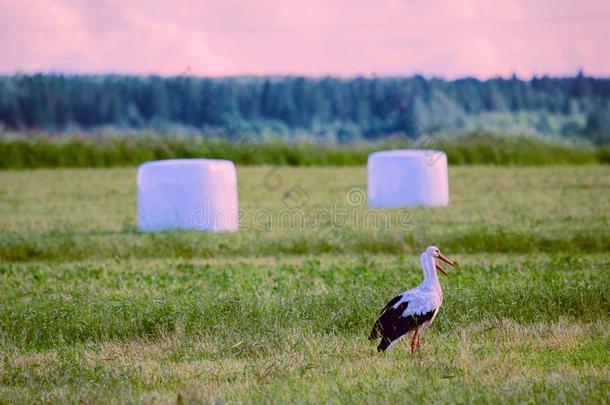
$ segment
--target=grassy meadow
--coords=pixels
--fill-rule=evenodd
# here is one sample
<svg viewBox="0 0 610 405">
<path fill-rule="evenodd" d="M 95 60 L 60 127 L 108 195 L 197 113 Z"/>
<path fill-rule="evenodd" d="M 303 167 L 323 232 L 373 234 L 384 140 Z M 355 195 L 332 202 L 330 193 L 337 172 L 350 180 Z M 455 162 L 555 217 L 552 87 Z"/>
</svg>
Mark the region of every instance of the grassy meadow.
<svg viewBox="0 0 610 405">
<path fill-rule="evenodd" d="M 610 167 L 604 166 L 497 167 L 489 166 L 450 166 L 451 204 L 443 209 L 369 211 L 361 199 L 366 183 L 365 167 L 250 167 L 238 167 L 242 231 L 226 235 L 178 231 L 143 235 L 136 230 L 135 168 L 10 170 L 0 171 L 0 403 L 35 402 L 137 403 L 246 402 L 410 403 L 415 402 L 466 403 L 610 403 Z M 385 301 L 422 280 L 417 258 L 427 244 L 435 244 L 462 266 L 441 281 L 445 299 L 438 318 L 422 336 L 422 349 L 412 357 L 403 343 L 381 356 L 365 338 Z M 296 218 L 285 216 L 288 207 Z M 347 213 L 338 220 L 336 210 Z"/>
<path fill-rule="evenodd" d="M 522 166 L 610 164 L 610 146 L 593 146 L 575 139 L 549 138 L 480 132 L 449 136 L 441 134 L 421 136 L 417 140 L 397 135 L 384 140 L 356 140 L 339 144 L 314 138 L 299 138 L 292 140 L 273 138 L 260 138 L 246 134 L 231 141 L 227 140 L 192 136 L 166 136 L 150 133 L 115 136 L 68 135 L 20 134 L 2 133 L 0 127 L 0 169 L 53 168 L 77 168 L 133 166 L 151 160 L 175 158 L 214 158 L 227 159 L 241 165 L 336 166 L 360 166 L 366 164 L 369 153 L 381 150 L 410 148 L 443 150 L 447 155 L 449 163 L 453 165 L 518 165 Z"/>
</svg>

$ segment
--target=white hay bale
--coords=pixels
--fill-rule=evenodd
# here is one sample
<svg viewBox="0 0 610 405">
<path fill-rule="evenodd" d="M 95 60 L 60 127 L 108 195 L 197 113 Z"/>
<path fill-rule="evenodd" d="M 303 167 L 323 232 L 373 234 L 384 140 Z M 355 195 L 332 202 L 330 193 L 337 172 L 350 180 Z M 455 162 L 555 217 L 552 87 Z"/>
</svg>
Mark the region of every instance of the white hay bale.
<svg viewBox="0 0 610 405">
<path fill-rule="evenodd" d="M 138 170 L 138 222 L 140 230 L 150 232 L 181 228 L 215 232 L 237 230 L 238 200 L 236 170 L 233 162 L 225 160 L 205 159 L 172 159 L 143 163 Z"/>
<path fill-rule="evenodd" d="M 369 155 L 367 168 L 368 174 L 368 205 L 372 208 L 392 208 L 418 206 L 446 206 L 449 202 L 447 158 L 444 152 L 433 150 L 393 150 L 373 153 Z"/>
</svg>

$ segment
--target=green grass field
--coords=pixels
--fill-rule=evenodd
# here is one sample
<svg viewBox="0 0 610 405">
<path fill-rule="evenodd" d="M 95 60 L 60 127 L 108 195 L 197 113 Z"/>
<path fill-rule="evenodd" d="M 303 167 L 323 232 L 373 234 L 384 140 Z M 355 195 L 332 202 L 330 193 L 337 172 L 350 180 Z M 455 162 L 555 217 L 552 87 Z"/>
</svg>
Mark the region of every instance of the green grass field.
<svg viewBox="0 0 610 405">
<path fill-rule="evenodd" d="M 65 169 L 0 172 L 0 404 L 26 401 L 106 403 L 274 402 L 395 403 L 429 402 L 458 403 L 610 403 L 610 168 L 604 166 L 530 167 L 450 167 L 451 205 L 447 208 L 370 212 L 355 199 L 367 181 L 364 167 L 325 168 L 252 167 L 238 168 L 243 231 L 231 234 L 180 232 L 141 235 L 136 228 L 135 169 Z M 417 258 L 427 244 L 436 244 L 462 266 L 442 281 L 445 299 L 439 316 L 422 337 L 422 349 L 412 357 L 403 343 L 382 356 L 365 337 L 385 301 L 422 280 Z M 305 225 L 298 227 L 283 216 L 285 206 L 298 205 Z M 342 222 L 323 214 L 337 208 L 348 212 Z"/>
</svg>

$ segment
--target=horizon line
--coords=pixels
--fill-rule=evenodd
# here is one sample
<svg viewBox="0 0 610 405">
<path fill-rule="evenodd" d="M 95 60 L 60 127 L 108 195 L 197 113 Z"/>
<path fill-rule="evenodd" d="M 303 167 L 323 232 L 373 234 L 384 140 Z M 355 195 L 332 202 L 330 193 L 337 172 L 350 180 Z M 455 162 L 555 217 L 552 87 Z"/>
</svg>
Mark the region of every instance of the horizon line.
<svg viewBox="0 0 610 405">
<path fill-rule="evenodd" d="M 337 79 L 341 80 L 366 79 L 406 79 L 419 77 L 429 81 L 437 80 L 444 81 L 454 81 L 474 79 L 480 81 L 501 80 L 508 80 L 515 79 L 523 81 L 546 78 L 555 79 L 566 79 L 580 77 L 603 80 L 610 79 L 610 75 L 587 74 L 582 68 L 571 74 L 555 74 L 551 73 L 535 74 L 528 76 L 519 75 L 515 73 L 508 75 L 497 74 L 483 77 L 475 75 L 458 75 L 450 77 L 439 75 L 421 73 L 387 74 L 367 73 L 345 74 L 330 73 L 324 74 L 276 73 L 261 74 L 255 73 L 232 74 L 224 75 L 193 73 L 188 65 L 183 71 L 175 74 L 170 74 L 155 72 L 88 72 L 48 70 L 42 71 L 18 71 L 6 72 L 0 71 L 0 77 L 29 76 L 41 76 L 96 77 L 111 76 L 134 77 L 157 77 L 167 79 L 185 77 L 200 79 L 237 79 L 241 78 L 254 79 L 277 78 Z"/>
</svg>

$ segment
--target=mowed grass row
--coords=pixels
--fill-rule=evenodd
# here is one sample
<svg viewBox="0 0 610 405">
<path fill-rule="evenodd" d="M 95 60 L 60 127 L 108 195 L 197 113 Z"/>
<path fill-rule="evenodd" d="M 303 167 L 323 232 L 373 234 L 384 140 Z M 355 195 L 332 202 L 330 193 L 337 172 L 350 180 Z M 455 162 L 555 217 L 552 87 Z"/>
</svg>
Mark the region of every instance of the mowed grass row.
<svg viewBox="0 0 610 405">
<path fill-rule="evenodd" d="M 62 264 L 1 264 L 3 307 L 0 311 L 3 339 L 16 347 L 44 349 L 59 345 L 147 336 L 178 330 L 191 334 L 215 334 L 223 339 L 232 334 L 247 340 L 262 336 L 280 345 L 276 331 L 295 328 L 327 333 L 364 334 L 378 314 L 370 308 L 383 307 L 384 303 L 406 286 L 419 284 L 422 270 L 416 260 L 402 256 L 380 259 L 364 256 L 352 262 L 330 256 L 322 261 L 315 259 L 293 259 L 285 263 L 265 259 L 260 263 L 250 260 L 216 264 L 201 262 L 152 262 L 148 261 Z M 452 304 L 446 309 L 447 319 L 441 323 L 440 330 L 491 319 L 510 319 L 521 322 L 553 321 L 566 316 L 581 321 L 590 321 L 605 317 L 610 306 L 607 284 L 610 280 L 607 258 L 596 256 L 592 258 L 568 256 L 544 257 L 537 261 L 530 257 L 511 260 L 507 257 L 458 256 L 464 260 L 463 268 L 442 281 L 446 286 L 446 298 Z"/>
<path fill-rule="evenodd" d="M 303 233 L 292 232 L 285 236 L 256 232 L 210 236 L 192 232 L 169 232 L 159 235 L 141 234 L 136 231 L 88 233 L 61 230 L 42 233 L 28 233 L 24 234 L 6 233 L 0 235 L 0 258 L 9 261 L 26 261 L 35 260 L 70 261 L 91 258 L 105 259 L 109 258 L 124 259 L 165 257 L 170 258 L 203 258 L 241 256 L 294 255 L 330 253 L 395 253 L 414 253 L 423 250 L 430 240 L 448 250 L 469 253 L 485 252 L 494 253 L 514 253 L 518 254 L 538 252 L 556 253 L 561 252 L 605 252 L 610 250 L 610 230 L 604 226 L 562 233 L 542 232 L 538 234 L 528 232 L 481 226 L 467 231 L 448 230 L 445 234 L 434 234 L 418 230 L 406 234 L 400 231 L 390 232 L 360 232 L 330 228 L 321 235 L 317 232 Z"/>
<path fill-rule="evenodd" d="M 423 402 L 446 403 L 607 403 L 609 377 L 607 352 L 608 324 L 559 322 L 522 325 L 507 321 L 496 325 L 482 324 L 465 326 L 459 333 L 441 335 L 435 332 L 427 335 L 421 352 L 412 358 L 403 345 L 384 355 L 375 355 L 360 339 L 295 333 L 285 340 L 286 349 L 269 356 L 247 357 L 237 342 L 230 351 L 219 351 L 210 339 L 175 336 L 96 345 L 9 357 L 5 362 L 0 395 L 6 402 L 89 403 L 401 403 Z"/>
<path fill-rule="evenodd" d="M 141 234 L 137 230 L 135 169 L 83 170 L 48 170 L 0 172 L 0 259 L 12 261 L 47 260 L 55 261 L 116 258 L 205 257 L 292 255 L 328 253 L 418 253 L 430 243 L 435 243 L 449 251 L 510 253 L 555 252 L 606 252 L 610 250 L 610 167 L 592 167 L 507 168 L 503 167 L 450 167 L 451 204 L 443 209 L 367 210 L 365 201 L 353 206 L 347 202 L 351 192 L 364 196 L 366 188 L 366 168 L 238 168 L 242 231 L 230 234 L 210 234 L 194 232 L 171 232 L 160 234 Z"/>
<path fill-rule="evenodd" d="M 609 261 L 605 255 L 555 255 L 551 256 L 455 255 L 462 267 L 443 280 L 445 303 L 433 327 L 422 336 L 423 348 L 413 359 L 402 346 L 381 356 L 365 338 L 378 311 L 391 296 L 420 281 L 422 272 L 413 256 L 328 256 L 314 258 L 127 261 L 83 262 L 59 264 L 31 263 L 0 264 L 0 352 L 4 360 L 0 368 L 0 397 L 10 400 L 105 402 L 109 400 L 172 402 L 176 400 L 306 402 L 333 401 L 346 402 L 474 401 L 516 400 L 598 402 L 607 400 L 610 373 Z"/>
</svg>

